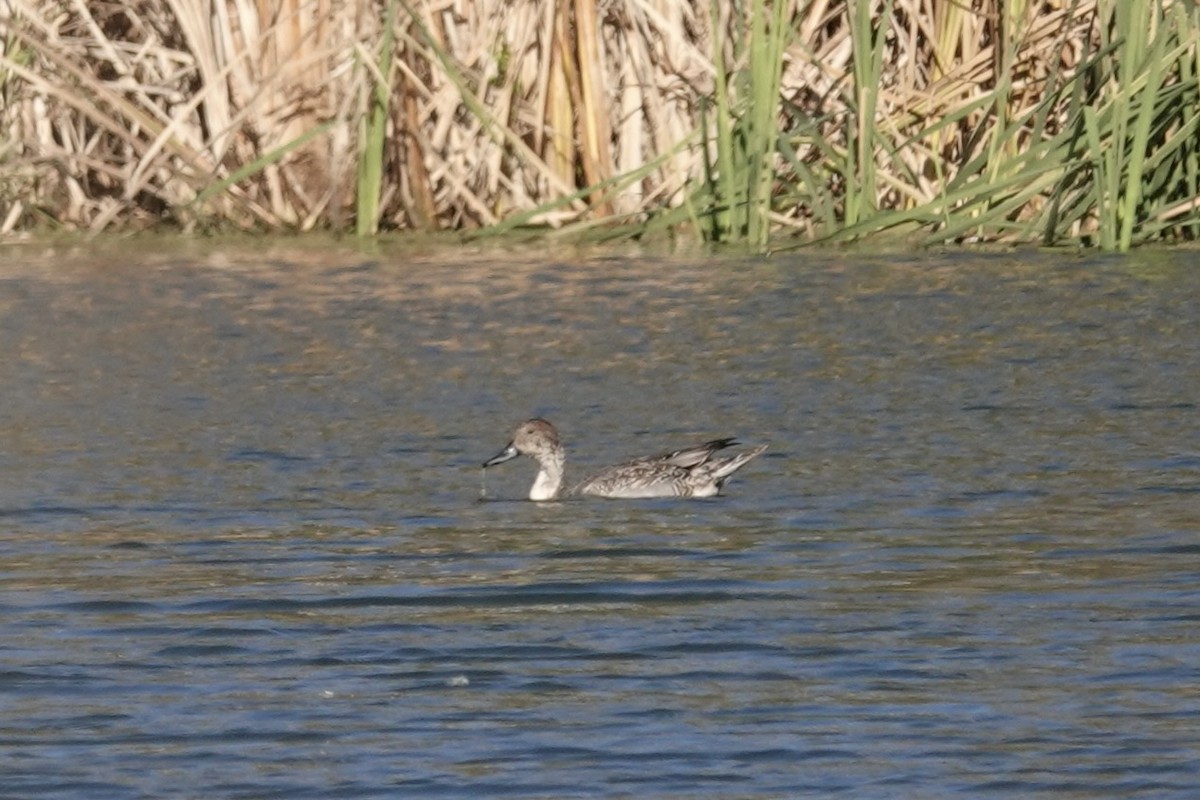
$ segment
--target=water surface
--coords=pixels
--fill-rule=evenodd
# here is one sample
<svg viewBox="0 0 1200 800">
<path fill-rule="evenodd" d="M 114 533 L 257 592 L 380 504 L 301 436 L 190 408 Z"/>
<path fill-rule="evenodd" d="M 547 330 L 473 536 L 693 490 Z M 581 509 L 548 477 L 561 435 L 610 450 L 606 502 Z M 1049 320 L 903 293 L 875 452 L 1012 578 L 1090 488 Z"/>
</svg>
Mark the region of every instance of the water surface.
<svg viewBox="0 0 1200 800">
<path fill-rule="evenodd" d="M 1117 258 L 1046 254 L 801 255 L 765 260 L 580 254 L 359 252 L 285 244 L 274 248 L 8 249 L 0 280 L 0 796 L 17 798 L 308 797 L 1192 797 L 1200 776 L 1200 438 L 1196 426 L 1200 379 L 1200 253 L 1172 252 Z M 575 470 L 728 434 L 772 446 L 712 500 L 524 502 L 533 467 L 524 460 L 479 472 L 520 419 L 538 413 L 560 426 Z"/>
</svg>

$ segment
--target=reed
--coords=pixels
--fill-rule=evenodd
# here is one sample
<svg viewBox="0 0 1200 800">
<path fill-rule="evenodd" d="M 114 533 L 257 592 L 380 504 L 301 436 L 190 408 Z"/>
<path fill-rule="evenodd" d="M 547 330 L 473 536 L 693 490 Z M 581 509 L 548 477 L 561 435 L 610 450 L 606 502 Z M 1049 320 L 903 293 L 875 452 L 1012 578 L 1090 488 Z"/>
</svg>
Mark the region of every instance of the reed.
<svg viewBox="0 0 1200 800">
<path fill-rule="evenodd" d="M 397 3 L 393 0 L 387 4 L 381 40 L 375 58 L 363 63 L 370 67 L 371 77 L 367 100 L 368 108 L 362 119 L 357 177 L 356 229 L 359 236 L 373 235 L 378 232 L 380 202 L 383 185 L 385 145 L 391 93 L 393 83 L 392 66 L 394 51 L 394 28 Z"/>
<path fill-rule="evenodd" d="M 1120 251 L 1142 243 L 1196 239 L 1200 231 L 1200 8 L 1188 0 L 745 0 L 696 4 L 675 0 L 469 0 L 451 5 L 423 0 L 132 0 L 122 5 L 0 0 L 0 234 L 52 228 L 96 231 L 168 225 L 188 230 L 228 227 L 258 230 L 463 230 L 479 236 L 549 228 L 591 238 L 679 235 L 761 249 L 899 235 L 916 244 L 981 241 L 1095 245 Z"/>
<path fill-rule="evenodd" d="M 779 100 L 784 51 L 791 34 L 785 15 L 787 4 L 750 0 L 748 21 L 734 21 L 732 42 L 721 35 L 720 4 L 713 0 L 710 6 L 709 27 L 718 33 L 712 37 L 715 97 L 712 116 L 702 115 L 702 131 L 707 137 L 705 153 L 716 158 L 705 163 L 706 182 L 692 199 L 694 215 L 697 205 L 712 223 L 701 227 L 713 241 L 744 240 L 758 248 L 767 246 L 773 189 L 776 176 Z"/>
</svg>

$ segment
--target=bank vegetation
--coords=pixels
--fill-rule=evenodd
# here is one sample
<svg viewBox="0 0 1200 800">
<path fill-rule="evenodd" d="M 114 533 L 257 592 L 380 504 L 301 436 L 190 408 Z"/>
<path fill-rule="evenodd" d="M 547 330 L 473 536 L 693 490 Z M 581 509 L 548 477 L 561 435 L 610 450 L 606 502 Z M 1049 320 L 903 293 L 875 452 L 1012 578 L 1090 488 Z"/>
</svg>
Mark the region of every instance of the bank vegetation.
<svg viewBox="0 0 1200 800">
<path fill-rule="evenodd" d="M 910 242 L 1026 242 L 1124 249 L 1140 243 L 1192 240 L 1200 231 L 1200 10 L 1194 0 L 459 0 L 0 0 L 0 232 L 139 229 L 304 231 L 459 230 L 478 237 L 530 228 L 595 238 L 668 235 L 768 248 L 808 242 L 841 242 L 894 234 Z"/>
</svg>

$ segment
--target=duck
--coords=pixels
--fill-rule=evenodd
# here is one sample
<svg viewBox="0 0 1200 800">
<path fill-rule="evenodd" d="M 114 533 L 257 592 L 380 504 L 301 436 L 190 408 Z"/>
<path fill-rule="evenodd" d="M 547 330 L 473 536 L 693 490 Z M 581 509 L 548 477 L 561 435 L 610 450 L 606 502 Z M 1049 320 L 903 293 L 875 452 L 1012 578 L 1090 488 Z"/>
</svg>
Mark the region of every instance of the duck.
<svg viewBox="0 0 1200 800">
<path fill-rule="evenodd" d="M 482 464 L 485 469 L 525 455 L 538 463 L 539 471 L 530 490 L 529 499 L 533 501 L 548 501 L 576 495 L 626 499 L 643 498 L 692 497 L 700 498 L 716 496 L 730 476 L 767 449 L 766 443 L 732 456 L 714 458 L 715 453 L 740 443 L 733 437 L 720 438 L 660 455 L 637 458 L 605 468 L 593 474 L 574 487 L 564 489 L 565 452 L 560 435 L 552 423 L 542 418 L 532 418 L 522 422 L 516 427 L 508 444 L 497 455 Z"/>
</svg>

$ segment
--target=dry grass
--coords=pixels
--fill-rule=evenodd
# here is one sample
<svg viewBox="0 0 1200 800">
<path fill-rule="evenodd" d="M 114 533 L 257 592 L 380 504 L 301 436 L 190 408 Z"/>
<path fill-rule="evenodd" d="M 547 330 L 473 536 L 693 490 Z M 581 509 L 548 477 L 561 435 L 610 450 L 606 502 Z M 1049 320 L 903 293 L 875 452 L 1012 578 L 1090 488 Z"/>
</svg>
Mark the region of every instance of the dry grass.
<svg viewBox="0 0 1200 800">
<path fill-rule="evenodd" d="M 50 226 L 94 231 L 169 223 L 187 229 L 232 225 L 244 229 L 352 229 L 389 229 L 476 229 L 518 222 L 557 227 L 581 222 L 695 218 L 734 201 L 696 192 L 712 182 L 720 127 L 735 132 L 751 116 L 752 2 L 729 4 L 650 0 L 138 0 L 97 4 L 81 0 L 0 0 L 0 233 Z M 940 230 L 952 214 L 981 218 L 978 232 L 959 225 L 960 237 L 1030 238 L 1021 220 L 1039 220 L 1072 168 L 1030 176 L 1033 192 L 1004 191 L 1003 224 L 984 225 L 999 200 L 982 202 L 963 188 L 979 180 L 1010 189 L 1032 160 L 1021 158 L 1074 125 L 1072 91 L 1098 103 L 1112 74 L 1097 71 L 1096 56 L 1114 36 L 1119 0 L 792 0 L 778 9 L 789 31 L 774 108 L 757 108 L 757 118 L 779 121 L 779 146 L 763 156 L 776 178 L 767 210 L 772 226 L 811 238 L 901 224 Z M 1100 212 L 1084 210 L 1064 224 L 1064 233 L 1080 237 L 1104 222 Z M 1172 196 L 1172 224 L 1196 220 L 1195 196 Z M 724 116 L 711 114 L 714 94 L 723 85 L 731 96 Z M 1177 60 L 1196 59 L 1195 25 Z"/>
</svg>

